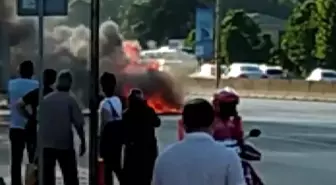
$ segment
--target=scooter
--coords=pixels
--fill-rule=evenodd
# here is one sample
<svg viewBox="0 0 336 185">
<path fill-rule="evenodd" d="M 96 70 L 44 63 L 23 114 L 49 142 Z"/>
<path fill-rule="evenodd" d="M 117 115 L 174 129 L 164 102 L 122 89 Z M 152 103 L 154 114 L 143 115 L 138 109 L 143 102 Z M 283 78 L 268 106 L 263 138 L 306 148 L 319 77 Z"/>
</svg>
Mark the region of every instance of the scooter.
<svg viewBox="0 0 336 185">
<path fill-rule="evenodd" d="M 261 159 L 261 154 L 253 145 L 253 144 L 246 141 L 250 138 L 255 138 L 260 136 L 262 132 L 258 129 L 252 129 L 243 139 L 243 141 L 240 145 L 237 141 L 233 140 L 221 141 L 221 143 L 225 145 L 227 147 L 236 151 L 239 155 L 242 161 L 243 171 L 244 169 L 244 174 L 246 182 L 247 185 L 264 185 L 263 181 L 262 180 L 256 172 L 253 167 L 250 163 L 252 161 L 260 161 Z"/>
</svg>

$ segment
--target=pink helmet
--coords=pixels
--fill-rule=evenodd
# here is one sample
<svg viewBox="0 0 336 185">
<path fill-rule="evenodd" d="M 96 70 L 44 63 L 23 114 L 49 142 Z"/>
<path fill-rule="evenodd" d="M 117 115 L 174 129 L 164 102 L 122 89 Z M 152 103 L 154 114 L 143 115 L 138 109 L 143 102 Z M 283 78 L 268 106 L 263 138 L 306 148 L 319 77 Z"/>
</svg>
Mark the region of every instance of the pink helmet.
<svg viewBox="0 0 336 185">
<path fill-rule="evenodd" d="M 226 103 L 229 104 L 239 104 L 239 99 L 240 99 L 239 95 L 233 88 L 229 87 L 225 87 L 221 89 L 214 93 L 213 98 L 213 105 L 216 112 L 220 111 L 219 110 L 219 105 L 222 104 Z"/>
</svg>

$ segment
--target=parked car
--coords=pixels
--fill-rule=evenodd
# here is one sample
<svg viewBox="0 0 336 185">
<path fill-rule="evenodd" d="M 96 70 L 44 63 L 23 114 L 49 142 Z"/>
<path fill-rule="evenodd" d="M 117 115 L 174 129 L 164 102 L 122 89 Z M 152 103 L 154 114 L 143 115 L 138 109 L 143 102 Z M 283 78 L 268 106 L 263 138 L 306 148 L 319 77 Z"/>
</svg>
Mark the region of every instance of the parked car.
<svg viewBox="0 0 336 185">
<path fill-rule="evenodd" d="M 274 79 L 280 79 L 284 77 L 284 72 L 282 67 L 280 66 L 274 66 L 260 65 L 259 67 L 264 74 L 265 75 L 269 78 Z"/>
<path fill-rule="evenodd" d="M 234 63 L 232 64 L 231 64 L 225 76 L 227 77 L 225 78 L 240 78 L 257 79 L 261 79 L 268 78 L 268 76 L 263 73 L 258 64 L 250 63 Z"/>
<path fill-rule="evenodd" d="M 327 69 L 318 68 L 314 69 L 306 79 L 308 81 L 320 81 L 335 82 L 336 80 L 336 71 L 331 69 Z"/>
</svg>

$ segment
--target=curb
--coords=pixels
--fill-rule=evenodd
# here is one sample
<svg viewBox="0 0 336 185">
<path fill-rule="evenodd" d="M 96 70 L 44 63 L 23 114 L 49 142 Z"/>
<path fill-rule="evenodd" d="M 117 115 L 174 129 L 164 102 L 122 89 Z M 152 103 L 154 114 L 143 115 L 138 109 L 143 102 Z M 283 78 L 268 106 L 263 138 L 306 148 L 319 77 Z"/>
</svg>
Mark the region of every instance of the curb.
<svg viewBox="0 0 336 185">
<path fill-rule="evenodd" d="M 336 102 L 336 97 L 334 98 L 326 98 L 321 95 L 321 97 L 302 96 L 298 95 L 297 96 L 291 95 L 275 95 L 277 94 L 272 95 L 259 93 L 253 93 L 241 92 L 243 93 L 238 92 L 242 98 L 257 99 L 279 100 L 290 101 L 296 101 L 315 102 L 334 103 Z M 209 93 L 187 93 L 188 95 L 195 96 L 212 96 L 212 93 L 208 92 Z"/>
</svg>

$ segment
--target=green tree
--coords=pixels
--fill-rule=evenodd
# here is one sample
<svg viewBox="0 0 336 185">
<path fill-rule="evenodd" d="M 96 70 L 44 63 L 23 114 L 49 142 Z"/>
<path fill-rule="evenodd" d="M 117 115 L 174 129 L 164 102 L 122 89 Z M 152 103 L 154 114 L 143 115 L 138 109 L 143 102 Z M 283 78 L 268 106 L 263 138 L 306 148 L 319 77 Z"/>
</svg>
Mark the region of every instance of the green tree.
<svg viewBox="0 0 336 185">
<path fill-rule="evenodd" d="M 184 41 L 184 46 L 190 48 L 194 49 L 195 45 L 196 32 L 195 29 L 192 29 L 188 34 Z"/>
<path fill-rule="evenodd" d="M 291 70 L 298 74 L 305 75 L 313 69 L 317 64 L 314 56 L 315 44 L 315 37 L 319 24 L 317 20 L 316 5 L 314 1 L 305 1 L 305 2 L 296 7 L 293 12 L 289 19 L 287 28 L 281 42 L 281 48 L 284 52 L 289 60 L 290 63 L 283 64 L 283 66 L 287 66 Z"/>
<path fill-rule="evenodd" d="M 227 62 L 241 61 L 258 62 L 262 62 L 268 61 L 270 52 L 273 47 L 270 35 L 262 35 L 262 32 L 258 24 L 257 24 L 242 10 L 229 10 L 221 23 L 221 55 L 224 56 Z"/>
<path fill-rule="evenodd" d="M 317 11 L 317 21 L 319 24 L 315 38 L 316 40 L 316 46 L 315 55 L 320 65 L 330 67 L 336 69 L 336 62 L 335 64 L 336 56 L 336 2 L 333 0 L 315 0 L 316 7 Z"/>
</svg>

